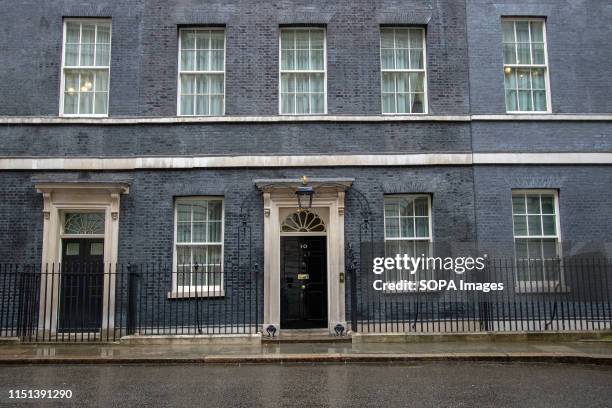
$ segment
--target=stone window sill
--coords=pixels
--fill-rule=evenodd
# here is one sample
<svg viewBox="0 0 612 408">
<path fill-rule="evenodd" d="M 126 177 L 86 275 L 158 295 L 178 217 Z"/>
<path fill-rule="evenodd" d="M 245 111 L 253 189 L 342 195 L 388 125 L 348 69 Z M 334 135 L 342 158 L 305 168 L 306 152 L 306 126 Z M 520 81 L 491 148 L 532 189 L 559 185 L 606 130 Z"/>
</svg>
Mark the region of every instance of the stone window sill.
<svg viewBox="0 0 612 408">
<path fill-rule="evenodd" d="M 202 299 L 209 298 L 216 298 L 225 297 L 224 290 L 216 288 L 215 289 L 211 288 L 202 288 L 204 289 L 192 290 L 181 290 L 168 292 L 167 297 L 169 299 L 175 299 L 198 298 Z"/>
</svg>

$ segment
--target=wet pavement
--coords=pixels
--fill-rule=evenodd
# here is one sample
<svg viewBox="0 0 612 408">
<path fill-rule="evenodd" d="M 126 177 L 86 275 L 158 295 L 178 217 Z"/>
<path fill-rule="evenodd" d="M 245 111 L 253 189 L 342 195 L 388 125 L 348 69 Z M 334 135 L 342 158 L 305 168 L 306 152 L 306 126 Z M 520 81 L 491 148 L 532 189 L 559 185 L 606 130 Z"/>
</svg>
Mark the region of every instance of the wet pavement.
<svg viewBox="0 0 612 408">
<path fill-rule="evenodd" d="M 77 406 L 102 406 L 125 407 L 131 406 L 272 407 L 358 407 L 362 406 L 381 407 L 391 406 L 450 407 L 483 406 L 510 407 L 540 406 L 561 407 L 610 406 L 612 391 L 612 366 L 529 363 L 428 362 L 416 364 L 356 364 L 220 365 L 54 365 L 0 366 L 0 406 L 12 406 L 18 401 L 9 399 L 9 389 L 49 389 L 72 390 L 71 400 L 44 400 L 45 404 L 60 406 L 67 403 Z"/>
<path fill-rule="evenodd" d="M 140 345 L 81 343 L 77 344 L 22 344 L 0 345 L 0 363 L 71 362 L 89 363 L 190 362 L 214 362 L 218 363 L 316 361 L 362 361 L 447 360 L 459 359 L 545 361 L 549 359 L 557 361 L 591 360 L 605 364 L 612 364 L 612 342 L 583 341 L 563 342 L 488 342 L 466 341 L 464 342 L 414 343 L 295 343 L 244 345 Z"/>
</svg>

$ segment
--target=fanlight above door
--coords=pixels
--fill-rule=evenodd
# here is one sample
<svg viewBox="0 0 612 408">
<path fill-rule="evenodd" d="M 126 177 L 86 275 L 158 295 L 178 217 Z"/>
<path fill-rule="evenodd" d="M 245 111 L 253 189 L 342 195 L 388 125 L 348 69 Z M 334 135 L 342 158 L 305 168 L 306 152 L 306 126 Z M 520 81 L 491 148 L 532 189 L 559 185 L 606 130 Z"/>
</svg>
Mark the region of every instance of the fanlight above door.
<svg viewBox="0 0 612 408">
<path fill-rule="evenodd" d="M 284 221 L 281 227 L 281 232 L 296 233 L 319 232 L 325 232 L 326 229 L 323 220 L 315 213 L 305 210 L 304 211 L 300 211 L 290 214 Z"/>
</svg>

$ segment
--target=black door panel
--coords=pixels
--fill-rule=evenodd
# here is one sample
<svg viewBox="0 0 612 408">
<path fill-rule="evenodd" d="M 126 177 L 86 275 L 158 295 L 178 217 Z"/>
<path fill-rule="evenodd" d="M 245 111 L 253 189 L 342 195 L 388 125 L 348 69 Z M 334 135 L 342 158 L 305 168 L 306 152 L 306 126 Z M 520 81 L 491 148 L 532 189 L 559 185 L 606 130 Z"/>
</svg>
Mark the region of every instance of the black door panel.
<svg viewBox="0 0 612 408">
<path fill-rule="evenodd" d="M 281 328 L 322 328 L 327 327 L 327 276 L 326 237 L 308 236 L 286 236 L 281 238 Z"/>
<path fill-rule="evenodd" d="M 65 332 L 77 332 L 97 330 L 101 327 L 102 317 L 103 285 L 104 274 L 103 251 L 103 240 L 95 239 L 62 239 L 62 246 L 61 284 L 60 301 L 59 330 Z"/>
</svg>

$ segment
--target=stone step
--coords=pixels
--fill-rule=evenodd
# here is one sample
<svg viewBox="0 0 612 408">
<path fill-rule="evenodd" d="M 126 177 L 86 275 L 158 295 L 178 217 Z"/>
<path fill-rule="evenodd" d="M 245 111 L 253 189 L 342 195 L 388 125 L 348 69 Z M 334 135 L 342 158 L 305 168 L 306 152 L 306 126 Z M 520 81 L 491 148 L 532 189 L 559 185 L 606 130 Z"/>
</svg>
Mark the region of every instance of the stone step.
<svg viewBox="0 0 612 408">
<path fill-rule="evenodd" d="M 309 329 L 307 330 L 282 330 L 280 334 L 272 337 L 273 336 L 262 335 L 261 343 L 349 343 L 352 341 L 350 335 L 339 336 L 330 334 L 326 329 L 315 329 L 313 330 Z"/>
</svg>

